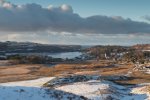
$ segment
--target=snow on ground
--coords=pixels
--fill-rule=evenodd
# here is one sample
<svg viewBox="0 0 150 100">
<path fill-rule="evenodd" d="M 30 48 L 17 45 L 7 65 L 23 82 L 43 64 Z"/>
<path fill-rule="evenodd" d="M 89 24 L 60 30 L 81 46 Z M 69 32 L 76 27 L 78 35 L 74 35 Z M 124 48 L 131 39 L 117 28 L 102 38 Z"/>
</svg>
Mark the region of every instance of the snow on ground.
<svg viewBox="0 0 150 100">
<path fill-rule="evenodd" d="M 79 95 L 81 95 L 88 98 L 92 100 L 106 100 L 104 99 L 109 100 L 147 100 L 145 99 L 149 100 L 146 94 L 131 93 L 132 89 L 132 88 L 122 86 L 115 84 L 111 82 L 105 81 L 91 80 L 93 81 L 83 82 L 78 82 L 73 84 L 61 86 L 60 87 L 56 87 L 57 90 L 60 90 L 68 92 Z"/>
<path fill-rule="evenodd" d="M 109 85 L 108 84 L 104 84 L 102 83 L 101 85 L 99 81 L 94 81 L 94 80 L 92 81 L 84 82 L 80 82 L 68 85 L 62 86 L 55 88 L 58 90 L 60 90 L 72 93 L 79 95 L 82 95 L 90 99 L 95 100 L 99 100 L 103 99 L 101 93 L 101 89 L 102 91 L 109 88 Z M 103 96 L 105 97 L 104 94 Z"/>
<path fill-rule="evenodd" d="M 21 86 L 17 87 L 19 86 L 13 87 L 7 87 L 3 86 L 5 87 L 0 87 L 0 100 L 86 100 L 81 98 L 83 98 L 83 97 L 75 95 L 70 93 L 65 93 L 67 92 L 60 91 L 49 89 L 40 88 L 32 87 L 19 87 Z"/>
<path fill-rule="evenodd" d="M 146 94 L 147 96 L 146 100 L 150 100 L 150 83 L 146 83 L 144 84 L 140 84 L 135 88 L 132 89 L 132 93 L 137 94 Z"/>
<path fill-rule="evenodd" d="M 18 86 L 31 87 L 40 87 L 45 83 L 55 78 L 56 77 L 44 77 L 46 78 L 41 78 L 33 80 L 24 81 L 12 82 L 5 83 L 1 83 L 0 86 L 2 85 L 3 86 Z"/>
<path fill-rule="evenodd" d="M 0 85 L 0 100 L 89 100 L 87 99 L 94 100 L 150 100 L 150 85 L 149 83 L 135 86 L 133 87 L 127 87 L 119 85 L 109 81 L 103 80 L 97 80 L 100 78 L 92 77 L 86 77 L 76 76 L 74 77 L 72 76 L 68 78 L 71 78 L 70 80 L 67 78 L 64 78 L 65 82 L 68 82 L 68 79 L 70 82 L 69 84 L 57 85 L 56 83 L 56 87 L 55 84 L 52 90 L 52 88 L 42 87 L 42 85 L 49 81 L 54 79 L 54 77 L 49 77 L 32 80 L 16 82 L 2 83 Z M 63 80 L 63 78 L 59 78 L 61 79 L 58 81 L 62 82 L 60 80 Z M 83 80 L 79 82 L 78 83 L 79 79 L 81 79 Z M 71 79 L 74 81 L 72 84 Z M 58 82 L 55 80 L 53 81 L 57 83 Z M 85 81 L 83 81 L 87 78 L 89 78 Z M 63 84 L 64 81 L 62 81 Z"/>
<path fill-rule="evenodd" d="M 0 100 L 85 100 L 85 98 L 81 96 L 79 96 L 69 93 L 58 90 L 51 89 L 45 88 L 42 87 L 43 84 L 52 79 L 53 79 L 53 77 L 49 77 L 47 78 L 42 78 L 34 80 L 25 81 L 15 82 L 4 83 L 0 84 Z"/>
<path fill-rule="evenodd" d="M 150 74 L 150 69 L 145 72 L 148 74 Z"/>
</svg>

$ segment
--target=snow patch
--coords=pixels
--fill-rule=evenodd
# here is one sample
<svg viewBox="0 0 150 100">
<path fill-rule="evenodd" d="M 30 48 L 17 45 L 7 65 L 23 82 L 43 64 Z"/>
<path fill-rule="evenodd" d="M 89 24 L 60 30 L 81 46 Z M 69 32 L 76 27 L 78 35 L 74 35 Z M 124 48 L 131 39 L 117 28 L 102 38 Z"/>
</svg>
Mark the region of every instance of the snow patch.
<svg viewBox="0 0 150 100">
<path fill-rule="evenodd" d="M 82 96 L 79 96 L 74 94 L 65 92 L 63 91 L 51 89 L 46 88 L 42 87 L 44 83 L 45 83 L 54 78 L 55 77 L 46 77 L 48 78 L 43 78 L 32 80 L 16 82 L 2 83 L 0 85 L 0 100 L 85 100 L 87 99 Z"/>
<path fill-rule="evenodd" d="M 12 82 L 4 83 L 0 84 L 0 86 L 18 86 L 31 87 L 40 87 L 45 83 L 55 78 L 56 77 L 44 77 L 46 78 L 41 78 L 33 80 L 21 81 L 16 82 Z"/>
<path fill-rule="evenodd" d="M 101 77 L 95 76 L 86 76 L 88 77 L 82 76 L 74 76 L 76 77 L 71 76 L 66 78 L 62 78 L 54 80 L 54 77 L 49 77 L 32 80 L 15 82 L 3 83 L 0 84 L 0 100 L 89 100 L 87 99 L 96 100 L 150 100 L 150 85 L 149 83 L 145 84 L 141 84 L 133 87 L 127 87 L 116 84 L 110 81 L 102 80 L 98 79 Z M 45 87 L 42 85 L 50 81 L 51 81 L 52 79 L 54 83 L 56 83 L 53 88 Z M 57 82 L 60 82 L 60 85 L 57 85 Z M 61 82 L 64 83 L 65 81 L 65 84 L 61 84 Z M 68 84 L 66 83 L 69 82 Z"/>
</svg>

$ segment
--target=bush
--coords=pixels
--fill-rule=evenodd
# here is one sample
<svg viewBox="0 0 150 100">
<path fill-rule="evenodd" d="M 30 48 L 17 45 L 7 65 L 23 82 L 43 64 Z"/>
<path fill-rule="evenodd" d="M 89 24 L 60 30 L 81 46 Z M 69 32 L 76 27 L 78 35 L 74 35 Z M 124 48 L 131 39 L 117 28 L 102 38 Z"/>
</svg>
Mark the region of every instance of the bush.
<svg viewBox="0 0 150 100">
<path fill-rule="evenodd" d="M 27 63 L 38 64 L 42 64 L 46 62 L 46 59 L 45 58 L 41 56 L 31 55 L 32 56 L 27 56 L 25 60 Z"/>
</svg>

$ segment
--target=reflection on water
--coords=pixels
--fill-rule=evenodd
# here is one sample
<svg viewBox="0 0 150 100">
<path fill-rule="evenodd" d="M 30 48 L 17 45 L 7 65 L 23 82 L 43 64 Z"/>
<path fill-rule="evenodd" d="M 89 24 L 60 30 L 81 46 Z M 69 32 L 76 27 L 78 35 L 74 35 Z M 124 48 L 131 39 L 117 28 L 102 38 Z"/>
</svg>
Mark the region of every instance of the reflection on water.
<svg viewBox="0 0 150 100">
<path fill-rule="evenodd" d="M 55 58 L 60 58 L 64 59 L 69 58 L 67 59 L 72 59 L 76 57 L 78 57 L 83 54 L 80 52 L 76 52 L 78 51 L 74 52 L 69 52 L 55 53 L 8 53 L 6 54 L 7 56 L 12 55 L 17 55 L 15 54 L 24 55 L 36 55 L 43 56 L 47 56 Z"/>
<path fill-rule="evenodd" d="M 47 55 L 52 57 L 55 58 L 60 58 L 64 59 L 69 58 L 67 59 L 72 59 L 76 57 L 78 57 L 83 54 L 80 52 L 66 52 L 64 53 L 54 53 Z"/>
</svg>

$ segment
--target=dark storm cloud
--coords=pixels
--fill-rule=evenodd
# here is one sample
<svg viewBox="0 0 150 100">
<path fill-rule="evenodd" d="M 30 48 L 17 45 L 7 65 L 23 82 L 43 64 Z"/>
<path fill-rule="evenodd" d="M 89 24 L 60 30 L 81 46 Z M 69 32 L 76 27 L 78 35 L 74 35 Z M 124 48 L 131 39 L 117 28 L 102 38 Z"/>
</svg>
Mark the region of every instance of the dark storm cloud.
<svg viewBox="0 0 150 100">
<path fill-rule="evenodd" d="M 16 5 L 6 2 L 3 0 L 1 0 L 0 5 L 1 5 L 0 10 L 0 31 L 9 32 L 29 32 L 44 31 L 46 30 L 56 32 L 61 32 L 80 33 L 91 33 L 110 34 L 119 34 L 138 33 L 150 33 L 150 24 L 142 22 L 133 21 L 130 19 L 125 19 L 121 17 L 111 17 L 98 15 L 96 16 L 92 16 L 85 18 L 81 17 L 78 14 L 74 13 L 72 7 L 68 5 L 63 5 L 59 7 L 57 7 L 49 6 L 48 8 L 44 8 L 37 4 Z"/>
</svg>

